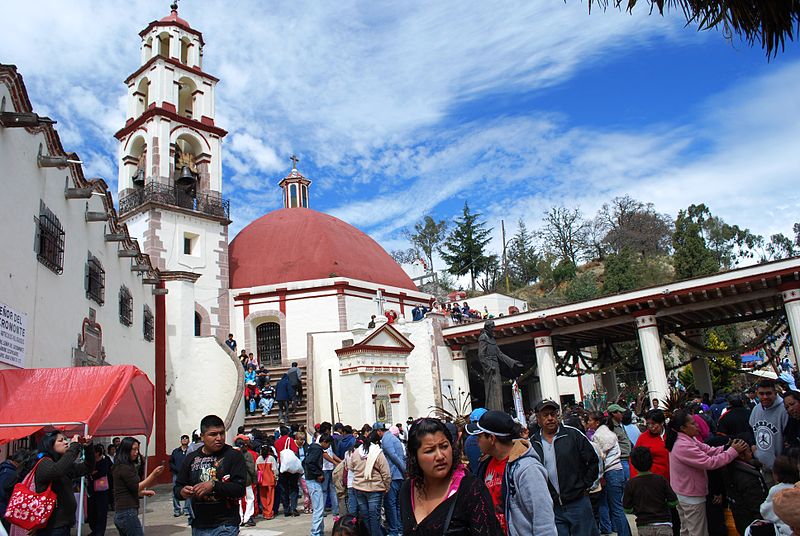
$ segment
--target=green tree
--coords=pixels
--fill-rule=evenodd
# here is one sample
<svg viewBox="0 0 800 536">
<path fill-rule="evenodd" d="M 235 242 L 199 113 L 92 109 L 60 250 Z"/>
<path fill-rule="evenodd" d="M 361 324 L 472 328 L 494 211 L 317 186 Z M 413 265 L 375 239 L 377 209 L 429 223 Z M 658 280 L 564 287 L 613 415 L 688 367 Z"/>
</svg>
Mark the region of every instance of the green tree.
<svg viewBox="0 0 800 536">
<path fill-rule="evenodd" d="M 512 284 L 516 287 L 526 286 L 536 281 L 539 276 L 539 266 L 540 257 L 534 244 L 534 234 L 528 231 L 523 220 L 519 219 L 518 230 L 509 243 L 507 254 L 508 271 Z"/>
<path fill-rule="evenodd" d="M 409 248 L 404 250 L 394 250 L 390 252 L 390 256 L 399 264 L 410 264 L 416 261 L 419 257 L 419 252 L 413 248 Z"/>
<path fill-rule="evenodd" d="M 593 273 L 587 271 L 576 276 L 568 285 L 564 293 L 565 298 L 570 302 L 574 302 L 591 299 L 596 297 L 600 294 L 596 278 Z"/>
<path fill-rule="evenodd" d="M 641 274 L 639 262 L 635 255 L 627 248 L 623 248 L 619 253 L 611 254 L 606 257 L 605 262 L 605 267 L 603 291 L 607 294 L 622 292 L 635 289 L 641 287 Z"/>
<path fill-rule="evenodd" d="M 427 271 L 434 272 L 433 262 L 434 263 L 433 255 L 439 245 L 444 239 L 446 235 L 447 222 L 445 220 L 435 221 L 430 215 L 426 215 L 421 222 L 416 223 L 413 232 L 408 232 L 407 237 L 415 248 L 424 254 L 427 265 Z"/>
<path fill-rule="evenodd" d="M 720 267 L 718 257 L 707 246 L 703 233 L 703 211 L 707 210 L 704 205 L 691 205 L 688 209 L 679 211 L 678 215 L 675 221 L 675 228 L 672 239 L 673 251 L 673 262 L 676 278 L 681 279 L 712 274 L 718 272 Z"/>
<path fill-rule="evenodd" d="M 490 293 L 496 291 L 500 283 L 502 275 L 502 271 L 498 255 L 493 254 L 484 257 L 478 264 L 479 265 L 477 283 L 483 292 Z"/>
<path fill-rule="evenodd" d="M 491 228 L 486 228 L 486 222 L 479 219 L 480 214 L 471 212 L 465 201 L 462 216 L 457 219 L 455 227 L 444 241 L 442 246 L 439 250 L 443 260 L 449 265 L 448 271 L 456 276 L 470 275 L 471 289 L 475 291 L 476 276 L 480 270 L 485 257 L 485 249 L 490 240 Z"/>
</svg>

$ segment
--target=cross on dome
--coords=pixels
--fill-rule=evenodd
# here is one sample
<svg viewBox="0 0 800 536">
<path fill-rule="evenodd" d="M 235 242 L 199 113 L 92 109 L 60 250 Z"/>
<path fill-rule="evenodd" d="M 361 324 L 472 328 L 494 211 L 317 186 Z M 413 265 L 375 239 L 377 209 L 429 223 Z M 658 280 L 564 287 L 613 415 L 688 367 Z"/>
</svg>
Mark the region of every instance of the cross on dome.
<svg viewBox="0 0 800 536">
<path fill-rule="evenodd" d="M 296 170 L 297 168 L 296 164 L 300 160 L 296 157 L 297 156 L 293 154 L 290 158 L 290 159 L 292 162 L 292 170 Z"/>
</svg>

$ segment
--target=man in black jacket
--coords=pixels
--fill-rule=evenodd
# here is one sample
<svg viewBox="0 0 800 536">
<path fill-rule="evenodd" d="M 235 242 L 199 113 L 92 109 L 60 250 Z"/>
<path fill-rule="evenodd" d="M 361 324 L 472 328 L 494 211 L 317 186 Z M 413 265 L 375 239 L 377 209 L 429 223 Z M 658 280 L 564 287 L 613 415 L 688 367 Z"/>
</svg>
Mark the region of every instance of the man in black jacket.
<svg viewBox="0 0 800 536">
<path fill-rule="evenodd" d="M 180 446 L 173 450 L 169 459 L 169 467 L 172 475 L 173 487 L 176 480 L 180 469 L 188 454 L 188 447 L 190 439 L 188 435 L 182 435 L 180 439 Z M 179 501 L 177 497 L 173 493 L 173 503 L 174 517 L 178 517 L 182 515 L 182 510 L 185 515 L 190 516 L 189 504 L 184 501 Z M 183 509 L 180 502 L 184 502 Z"/>
<path fill-rule="evenodd" d="M 241 521 L 239 513 L 239 500 L 245 495 L 246 473 L 245 461 L 241 453 L 225 443 L 225 424 L 217 415 L 209 415 L 202 419 L 200 429 L 203 446 L 189 454 L 179 471 L 174 488 L 174 494 L 183 499 L 192 499 L 192 508 L 194 516 L 192 527 L 193 536 L 207 536 L 213 534 L 238 534 Z"/>
<path fill-rule="evenodd" d="M 543 400 L 535 407 L 537 422 L 540 429 L 535 432 L 531 438 L 532 445 L 542 461 L 548 476 L 548 484 L 552 498 L 556 524 L 559 536 L 596 536 L 599 532 L 594 517 L 588 493 L 598 478 L 599 461 L 594 449 L 584 434 L 577 429 L 560 423 L 559 416 L 560 406 L 552 400 Z"/>
<path fill-rule="evenodd" d="M 309 493 L 311 497 L 313 513 L 310 532 L 310 536 L 322 536 L 324 533 L 324 519 L 325 497 L 323 489 L 323 484 L 325 477 L 323 470 L 323 454 L 329 447 L 331 443 L 331 436 L 327 434 L 322 434 L 317 443 L 312 443 L 308 448 L 304 461 L 304 475 Z"/>
</svg>

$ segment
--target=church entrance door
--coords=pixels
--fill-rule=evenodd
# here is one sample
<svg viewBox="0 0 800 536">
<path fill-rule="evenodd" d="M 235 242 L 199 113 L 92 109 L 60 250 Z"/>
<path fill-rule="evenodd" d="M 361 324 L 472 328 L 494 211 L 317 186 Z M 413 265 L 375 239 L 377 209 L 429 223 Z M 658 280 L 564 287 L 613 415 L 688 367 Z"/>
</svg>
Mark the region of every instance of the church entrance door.
<svg viewBox="0 0 800 536">
<path fill-rule="evenodd" d="M 257 344 L 257 356 L 260 364 L 268 366 L 281 364 L 281 352 L 280 325 L 276 322 L 266 322 L 257 326 L 256 330 Z"/>
</svg>

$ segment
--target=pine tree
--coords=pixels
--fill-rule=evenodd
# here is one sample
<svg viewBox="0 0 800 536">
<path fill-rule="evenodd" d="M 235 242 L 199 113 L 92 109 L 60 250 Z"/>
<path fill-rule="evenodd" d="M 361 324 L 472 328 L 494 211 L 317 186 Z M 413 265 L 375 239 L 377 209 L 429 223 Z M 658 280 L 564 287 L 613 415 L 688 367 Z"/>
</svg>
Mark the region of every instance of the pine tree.
<svg viewBox="0 0 800 536">
<path fill-rule="evenodd" d="M 470 275 L 471 283 L 471 289 L 475 291 L 475 279 L 477 274 L 481 269 L 486 258 L 485 249 L 490 240 L 491 228 L 486 229 L 486 222 L 479 219 L 480 214 L 470 212 L 467 202 L 465 202 L 462 216 L 456 220 L 455 228 L 445 240 L 443 245 L 439 250 L 443 259 L 449 266 L 448 271 L 457 276 Z"/>
<path fill-rule="evenodd" d="M 540 257 L 534 244 L 534 234 L 528 231 L 524 222 L 520 218 L 517 233 L 510 239 L 507 255 L 508 270 L 513 286 L 525 286 L 534 282 L 539 278 L 539 266 Z"/>
</svg>

